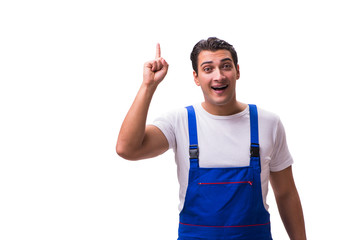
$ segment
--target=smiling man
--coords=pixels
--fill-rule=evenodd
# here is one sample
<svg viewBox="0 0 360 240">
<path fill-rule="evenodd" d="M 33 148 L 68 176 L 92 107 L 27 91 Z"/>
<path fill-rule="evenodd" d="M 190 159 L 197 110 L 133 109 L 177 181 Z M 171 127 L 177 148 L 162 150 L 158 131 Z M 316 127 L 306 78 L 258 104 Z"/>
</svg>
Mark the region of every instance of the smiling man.
<svg viewBox="0 0 360 240">
<path fill-rule="evenodd" d="M 245 108 L 245 104 L 242 104 L 236 100 L 236 91 L 235 93 L 236 81 L 240 78 L 239 66 L 237 63 L 237 59 L 233 60 L 230 51 L 221 49 L 216 51 L 204 50 L 199 53 L 195 52 L 190 56 L 195 65 L 193 74 L 196 85 L 201 86 L 205 100 L 203 104 L 204 109 L 210 113 L 216 115 L 230 115 L 239 112 Z M 196 65 L 199 64 L 199 67 Z"/>
<path fill-rule="evenodd" d="M 169 64 L 161 57 L 160 46 L 156 47 L 156 59 L 144 64 L 143 83 L 121 127 L 116 148 L 118 155 L 129 160 L 138 160 L 157 156 L 173 148 L 178 169 L 178 175 L 180 186 L 180 203 L 179 240 L 220 240 L 271 240 L 270 218 L 266 201 L 269 180 L 272 185 L 280 214 L 290 239 L 306 239 L 303 215 L 301 205 L 292 174 L 293 161 L 287 146 L 284 128 L 278 116 L 259 108 L 255 105 L 238 102 L 236 95 L 236 83 L 240 76 L 237 54 L 232 45 L 216 37 L 200 41 L 194 46 L 191 56 L 195 84 L 201 87 L 204 97 L 204 102 L 168 113 L 157 119 L 150 125 L 146 125 L 146 119 L 151 100 L 159 84 L 166 76 Z"/>
</svg>

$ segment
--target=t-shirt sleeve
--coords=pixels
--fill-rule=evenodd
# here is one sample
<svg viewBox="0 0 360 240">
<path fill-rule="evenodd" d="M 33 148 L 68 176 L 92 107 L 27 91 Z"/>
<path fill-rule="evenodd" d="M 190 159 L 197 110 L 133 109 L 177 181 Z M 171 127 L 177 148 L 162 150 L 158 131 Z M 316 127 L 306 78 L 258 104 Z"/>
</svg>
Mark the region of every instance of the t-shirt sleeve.
<svg viewBox="0 0 360 240">
<path fill-rule="evenodd" d="M 273 152 L 272 152 L 271 156 L 270 167 L 270 171 L 275 172 L 280 171 L 288 167 L 293 164 L 293 159 L 289 151 L 286 139 L 286 136 L 284 127 L 281 121 L 279 119 L 277 126 L 276 134 Z"/>
<path fill-rule="evenodd" d="M 166 114 L 165 114 L 160 117 L 156 118 L 152 124 L 160 129 L 167 139 L 169 145 L 169 149 L 174 149 L 174 148 L 176 145 L 175 133 L 174 128 L 174 114 L 168 113 Z"/>
</svg>

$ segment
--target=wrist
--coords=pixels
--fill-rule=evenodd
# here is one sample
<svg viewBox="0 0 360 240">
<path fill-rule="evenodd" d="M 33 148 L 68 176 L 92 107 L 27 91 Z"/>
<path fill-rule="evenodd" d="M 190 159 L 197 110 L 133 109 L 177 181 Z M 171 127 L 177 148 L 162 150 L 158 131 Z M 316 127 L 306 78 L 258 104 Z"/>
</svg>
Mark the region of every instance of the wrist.
<svg viewBox="0 0 360 240">
<path fill-rule="evenodd" d="M 156 90 L 158 85 L 156 84 L 151 84 L 144 82 L 143 82 L 140 87 L 140 91 L 142 91 L 144 93 L 148 94 L 153 95 Z"/>
</svg>

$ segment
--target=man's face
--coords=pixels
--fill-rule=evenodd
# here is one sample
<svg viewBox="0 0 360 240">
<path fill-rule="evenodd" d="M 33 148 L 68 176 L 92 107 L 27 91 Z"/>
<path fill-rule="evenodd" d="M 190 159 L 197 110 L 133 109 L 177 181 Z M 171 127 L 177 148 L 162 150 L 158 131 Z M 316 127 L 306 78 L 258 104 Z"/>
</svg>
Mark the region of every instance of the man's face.
<svg viewBox="0 0 360 240">
<path fill-rule="evenodd" d="M 227 50 L 223 50 L 211 51 L 205 50 L 201 51 L 198 57 L 198 75 L 194 70 L 194 79 L 196 84 L 201 87 L 205 98 L 205 103 L 213 106 L 217 106 L 230 105 L 236 102 L 236 93 L 235 95 L 236 80 L 240 78 L 239 65 L 235 66 L 230 52 Z"/>
</svg>

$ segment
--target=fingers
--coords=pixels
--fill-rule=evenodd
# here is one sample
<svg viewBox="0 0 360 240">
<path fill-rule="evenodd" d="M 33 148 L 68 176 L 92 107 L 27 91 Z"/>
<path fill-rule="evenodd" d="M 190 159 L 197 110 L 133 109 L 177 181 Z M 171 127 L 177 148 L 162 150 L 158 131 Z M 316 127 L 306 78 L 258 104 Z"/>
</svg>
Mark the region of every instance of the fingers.
<svg viewBox="0 0 360 240">
<path fill-rule="evenodd" d="M 165 59 L 161 58 L 159 58 L 159 59 L 146 62 L 144 65 L 144 67 L 149 68 L 152 72 L 156 72 L 162 70 L 164 68 L 168 68 L 169 65 L 168 64 Z"/>
<path fill-rule="evenodd" d="M 154 72 L 155 72 L 161 69 L 160 62 L 159 60 L 156 60 L 152 62 L 152 69 L 150 69 Z"/>
<path fill-rule="evenodd" d="M 161 56 L 161 51 L 159 42 L 156 46 L 156 55 L 154 60 L 146 62 L 144 65 L 144 79 L 149 79 L 147 80 L 158 82 L 158 81 L 162 81 L 163 79 L 167 74 L 167 73 L 169 66 L 167 62 Z"/>
<path fill-rule="evenodd" d="M 145 84 L 146 83 L 159 83 L 164 79 L 167 74 L 169 66 L 167 62 L 162 58 L 158 58 L 158 59 L 150 61 L 145 63 L 144 68 L 143 76 Z"/>
<path fill-rule="evenodd" d="M 157 43 L 156 48 L 156 54 L 155 59 L 162 57 L 161 56 L 161 52 L 160 45 L 161 44 Z"/>
<path fill-rule="evenodd" d="M 154 60 L 150 62 L 151 66 L 151 71 L 155 72 L 164 69 L 162 68 L 166 68 L 168 67 L 168 63 L 163 58 L 159 58 L 159 59 Z"/>
</svg>

